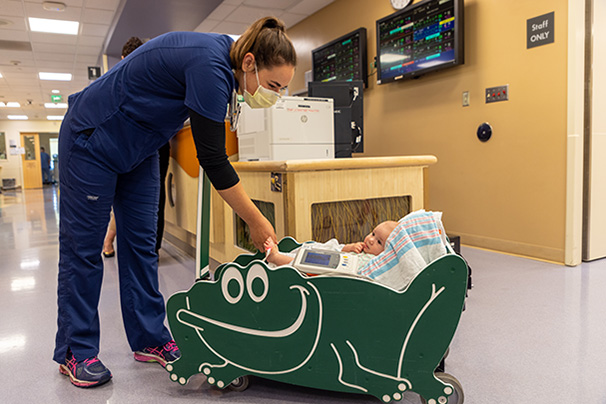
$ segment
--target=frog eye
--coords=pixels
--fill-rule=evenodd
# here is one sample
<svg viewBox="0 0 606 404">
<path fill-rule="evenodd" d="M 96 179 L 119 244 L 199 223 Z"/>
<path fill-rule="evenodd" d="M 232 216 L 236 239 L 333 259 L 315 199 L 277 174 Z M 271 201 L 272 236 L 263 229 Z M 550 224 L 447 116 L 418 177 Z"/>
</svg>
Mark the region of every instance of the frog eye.
<svg viewBox="0 0 606 404">
<path fill-rule="evenodd" d="M 252 300 L 257 303 L 263 301 L 266 296 L 268 292 L 268 277 L 267 273 L 263 267 L 259 265 L 255 265 L 251 267 L 248 273 L 246 283 L 248 293 Z M 253 281 L 257 284 L 260 282 L 255 282 L 257 279 L 261 281 L 262 287 L 262 293 L 256 294 L 253 288 Z M 259 287 L 254 287 L 257 289 Z"/>
<path fill-rule="evenodd" d="M 221 282 L 222 291 L 225 298 L 228 302 L 232 304 L 236 304 L 241 298 L 243 294 L 244 290 L 244 283 L 242 275 L 239 270 L 234 267 L 228 267 L 225 271 L 222 277 Z M 235 282 L 238 288 L 235 291 L 233 286 L 231 287 L 232 291 L 230 292 L 230 283 L 234 284 L 232 283 Z M 231 293 L 236 292 L 235 296 Z"/>
</svg>

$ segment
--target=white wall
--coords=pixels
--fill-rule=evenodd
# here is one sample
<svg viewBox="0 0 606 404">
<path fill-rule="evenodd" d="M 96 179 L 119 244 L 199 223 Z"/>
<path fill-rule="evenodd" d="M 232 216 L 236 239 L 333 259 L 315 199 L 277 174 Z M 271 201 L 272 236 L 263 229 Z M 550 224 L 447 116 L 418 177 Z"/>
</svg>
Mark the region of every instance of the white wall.
<svg viewBox="0 0 606 404">
<path fill-rule="evenodd" d="M 16 185 L 22 185 L 22 159 L 21 155 L 10 155 L 10 146 L 11 142 L 17 143 L 17 147 L 22 147 L 20 133 L 24 132 L 35 133 L 41 132 L 52 133 L 58 133 L 61 125 L 61 121 L 8 121 L 0 120 L 0 132 L 5 132 L 8 160 L 0 160 L 1 169 L 0 174 L 2 178 L 16 178 Z"/>
</svg>

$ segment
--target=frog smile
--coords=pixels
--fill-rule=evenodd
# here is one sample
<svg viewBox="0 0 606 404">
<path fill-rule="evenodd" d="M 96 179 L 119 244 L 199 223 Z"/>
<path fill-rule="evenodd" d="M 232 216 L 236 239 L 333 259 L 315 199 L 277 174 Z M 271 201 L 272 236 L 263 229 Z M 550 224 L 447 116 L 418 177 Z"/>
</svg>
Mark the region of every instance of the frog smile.
<svg viewBox="0 0 606 404">
<path fill-rule="evenodd" d="M 309 291 L 303 287 L 298 285 L 292 285 L 289 289 L 298 289 L 301 297 L 301 308 L 299 314 L 293 323 L 287 327 L 279 330 L 261 330 L 248 328 L 214 319 L 209 317 L 198 314 L 187 309 L 181 309 L 177 311 L 176 317 L 180 322 L 200 331 L 204 331 L 203 324 L 209 324 L 243 334 L 273 338 L 280 338 L 288 336 L 294 333 L 300 328 L 304 321 L 307 311 L 307 295 L 309 295 Z"/>
</svg>

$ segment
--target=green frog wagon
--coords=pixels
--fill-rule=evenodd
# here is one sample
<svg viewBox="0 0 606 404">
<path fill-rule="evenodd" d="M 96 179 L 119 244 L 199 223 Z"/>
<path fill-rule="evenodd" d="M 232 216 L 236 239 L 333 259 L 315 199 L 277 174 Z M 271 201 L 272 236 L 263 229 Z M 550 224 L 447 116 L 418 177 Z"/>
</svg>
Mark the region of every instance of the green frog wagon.
<svg viewBox="0 0 606 404">
<path fill-rule="evenodd" d="M 183 357 L 165 367 L 174 381 L 184 385 L 193 374 L 204 373 L 209 383 L 223 388 L 244 375 L 254 375 L 287 383 L 329 390 L 370 394 L 385 402 L 401 400 L 403 391 L 411 390 L 419 394 L 430 404 L 451 402 L 450 396 L 456 392 L 452 385 L 437 378 L 434 372 L 449 346 L 460 318 L 467 287 L 467 266 L 458 255 L 450 253 L 438 258 L 419 273 L 405 290 L 398 291 L 366 279 L 342 276 L 324 276 L 309 277 L 290 267 L 270 268 L 255 255 L 222 266 L 215 274 L 215 280 L 202 280 L 195 283 L 189 291 L 174 294 L 167 303 L 168 320 L 174 337 Z"/>
</svg>

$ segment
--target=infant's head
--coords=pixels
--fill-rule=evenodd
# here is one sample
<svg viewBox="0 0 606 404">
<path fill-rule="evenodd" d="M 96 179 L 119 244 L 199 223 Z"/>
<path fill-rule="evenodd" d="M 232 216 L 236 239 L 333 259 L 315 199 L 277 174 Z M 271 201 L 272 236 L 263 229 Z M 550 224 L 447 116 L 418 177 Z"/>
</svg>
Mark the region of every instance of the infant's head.
<svg viewBox="0 0 606 404">
<path fill-rule="evenodd" d="M 366 253 L 376 255 L 380 254 L 385 248 L 385 243 L 391 232 L 394 230 L 398 223 L 394 221 L 384 221 L 375 227 L 373 231 L 366 236 L 364 240 L 364 247 L 363 251 Z"/>
</svg>

